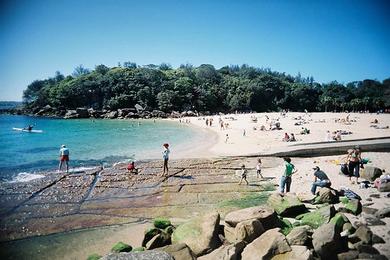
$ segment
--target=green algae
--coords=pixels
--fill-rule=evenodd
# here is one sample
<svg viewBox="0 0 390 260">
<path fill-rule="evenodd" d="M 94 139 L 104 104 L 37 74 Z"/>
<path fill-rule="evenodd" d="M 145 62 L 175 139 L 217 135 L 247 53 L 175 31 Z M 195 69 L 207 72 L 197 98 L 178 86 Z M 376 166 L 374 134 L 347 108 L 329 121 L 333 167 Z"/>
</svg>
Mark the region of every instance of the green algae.
<svg viewBox="0 0 390 260">
<path fill-rule="evenodd" d="M 224 201 L 218 204 L 219 207 L 243 208 L 247 208 L 261 205 L 265 205 L 269 196 L 269 192 L 261 192 L 259 193 L 251 194 L 238 199 L 228 200 L 229 201 Z"/>
<path fill-rule="evenodd" d="M 122 242 L 119 242 L 117 243 L 112 247 L 111 252 L 119 253 L 122 252 L 128 252 L 132 251 L 132 247 L 129 245 Z"/>
<path fill-rule="evenodd" d="M 166 218 L 161 217 L 159 218 L 155 218 L 153 222 L 153 225 L 157 228 L 164 229 L 170 226 L 171 226 L 171 222 L 170 220 Z"/>
<path fill-rule="evenodd" d="M 97 260 L 101 258 L 102 258 L 102 256 L 98 254 L 94 253 L 94 254 L 89 255 L 87 259 L 88 260 Z"/>
<path fill-rule="evenodd" d="M 281 222 L 281 232 L 286 236 L 288 235 L 293 228 L 293 227 L 292 223 L 288 220 L 283 218 L 280 218 Z"/>
</svg>

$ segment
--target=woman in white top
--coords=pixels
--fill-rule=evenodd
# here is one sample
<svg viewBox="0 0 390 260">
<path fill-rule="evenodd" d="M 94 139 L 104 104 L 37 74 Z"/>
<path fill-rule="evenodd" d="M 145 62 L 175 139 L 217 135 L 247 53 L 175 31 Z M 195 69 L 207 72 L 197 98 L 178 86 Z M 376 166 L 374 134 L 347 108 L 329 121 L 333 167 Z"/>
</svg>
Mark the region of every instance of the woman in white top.
<svg viewBox="0 0 390 260">
<path fill-rule="evenodd" d="M 163 158 L 164 162 L 163 167 L 163 175 L 165 175 L 165 171 L 167 176 L 168 174 L 168 163 L 170 150 L 169 149 L 169 145 L 170 144 L 166 143 L 164 144 L 163 145 L 164 149 L 163 154 Z"/>
<path fill-rule="evenodd" d="M 261 166 L 262 162 L 260 158 L 259 157 L 258 162 L 256 166 L 257 174 L 257 178 L 259 178 L 259 175 L 263 180 L 263 177 L 261 173 Z"/>
</svg>

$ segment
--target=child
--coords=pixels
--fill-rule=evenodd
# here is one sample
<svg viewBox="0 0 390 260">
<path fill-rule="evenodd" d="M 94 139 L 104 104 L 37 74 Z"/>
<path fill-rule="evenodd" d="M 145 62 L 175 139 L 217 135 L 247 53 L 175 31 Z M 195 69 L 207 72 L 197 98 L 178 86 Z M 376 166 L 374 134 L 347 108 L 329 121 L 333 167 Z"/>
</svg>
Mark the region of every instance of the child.
<svg viewBox="0 0 390 260">
<path fill-rule="evenodd" d="M 290 188 L 292 180 L 291 178 L 292 174 L 296 173 L 297 171 L 297 170 L 293 164 L 291 164 L 291 158 L 287 157 L 285 159 L 284 157 L 285 165 L 285 170 L 283 175 L 281 179 L 280 190 L 283 195 L 285 189 L 286 187 L 286 193 L 289 192 L 290 192 Z"/>
<path fill-rule="evenodd" d="M 241 168 L 242 169 L 240 182 L 239 183 L 240 186 L 243 179 L 245 181 L 248 186 L 249 184 L 247 180 L 247 170 L 245 169 L 245 165 L 243 164 Z"/>
<path fill-rule="evenodd" d="M 262 179 L 264 178 L 261 173 L 261 166 L 262 162 L 260 158 L 259 157 L 258 162 L 256 166 L 257 172 L 257 178 L 259 178 L 259 175 Z"/>
</svg>

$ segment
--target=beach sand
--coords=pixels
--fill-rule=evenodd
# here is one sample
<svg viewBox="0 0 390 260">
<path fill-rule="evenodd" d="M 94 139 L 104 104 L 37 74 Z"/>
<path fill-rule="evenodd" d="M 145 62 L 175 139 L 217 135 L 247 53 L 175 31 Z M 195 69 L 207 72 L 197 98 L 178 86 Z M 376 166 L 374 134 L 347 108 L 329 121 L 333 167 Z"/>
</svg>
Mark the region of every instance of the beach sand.
<svg viewBox="0 0 390 260">
<path fill-rule="evenodd" d="M 290 112 L 283 116 L 279 113 L 261 113 L 239 114 L 230 114 L 218 116 L 213 116 L 190 118 L 184 118 L 184 120 L 189 119 L 192 125 L 198 128 L 210 130 L 216 134 L 217 138 L 213 137 L 204 144 L 194 144 L 194 147 L 204 147 L 204 149 L 196 149 L 191 153 L 192 157 L 203 158 L 214 156 L 233 156 L 253 154 L 271 153 L 282 150 L 293 145 L 317 142 L 324 142 L 326 135 L 326 130 L 332 132 L 338 130 L 342 130 L 353 133 L 348 135 L 342 135 L 342 140 L 348 140 L 390 136 L 390 129 L 378 129 L 369 126 L 376 125 L 371 123 L 375 119 L 379 120 L 377 126 L 382 127 L 390 126 L 390 114 L 336 113 L 308 113 Z M 266 115 L 273 121 L 279 120 L 282 130 L 263 131 L 259 130 L 263 124 L 268 130 L 269 126 L 266 122 Z M 297 140 L 296 142 L 282 142 L 285 133 L 289 134 L 294 133 Z M 219 123 L 219 118 L 230 125 L 227 129 L 221 130 Z M 300 134 L 303 127 L 310 129 L 310 134 L 304 135 Z M 335 120 L 344 119 L 349 115 L 350 123 L 342 122 L 335 122 Z M 206 126 L 206 119 L 213 118 L 213 126 Z M 250 119 L 253 117 L 257 118 L 257 124 Z M 227 144 L 225 142 L 227 133 L 229 137 Z M 304 123 L 300 125 L 293 125 L 300 122 Z M 245 129 L 245 136 L 242 135 Z M 300 120 L 294 119 L 301 117 Z M 181 157 L 178 153 L 176 156 Z"/>
</svg>

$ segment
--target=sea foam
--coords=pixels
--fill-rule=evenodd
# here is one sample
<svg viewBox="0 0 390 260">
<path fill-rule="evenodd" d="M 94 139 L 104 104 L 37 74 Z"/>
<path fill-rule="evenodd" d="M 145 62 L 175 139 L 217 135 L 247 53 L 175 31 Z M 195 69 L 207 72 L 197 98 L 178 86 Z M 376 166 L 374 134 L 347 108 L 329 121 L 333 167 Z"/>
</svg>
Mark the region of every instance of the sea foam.
<svg viewBox="0 0 390 260">
<path fill-rule="evenodd" d="M 25 172 L 20 172 L 22 173 L 19 173 L 11 180 L 7 182 L 13 183 L 20 182 L 27 182 L 32 180 L 41 178 L 45 177 L 44 175 L 31 173 Z"/>
</svg>

